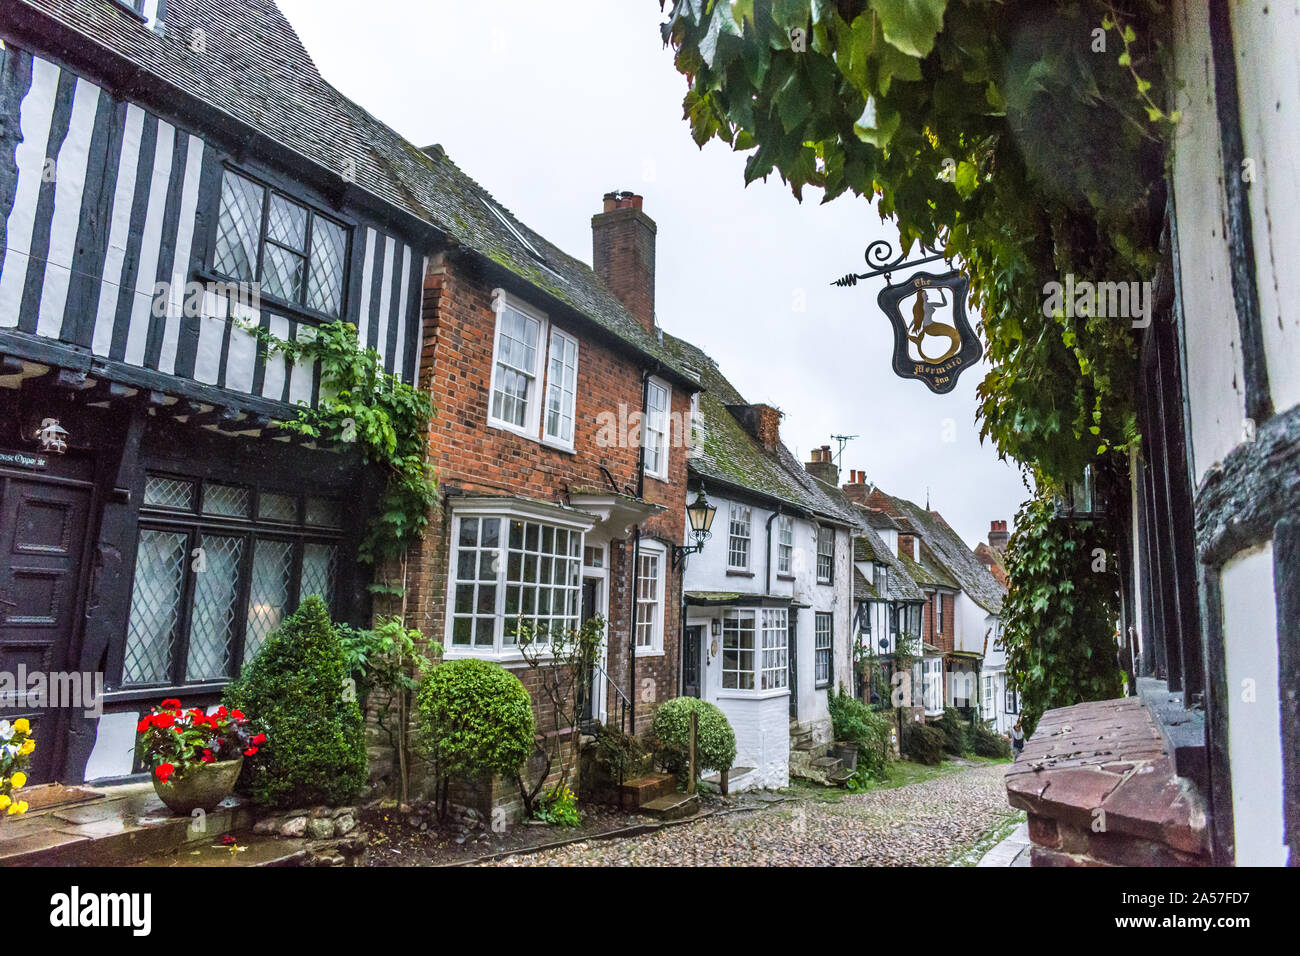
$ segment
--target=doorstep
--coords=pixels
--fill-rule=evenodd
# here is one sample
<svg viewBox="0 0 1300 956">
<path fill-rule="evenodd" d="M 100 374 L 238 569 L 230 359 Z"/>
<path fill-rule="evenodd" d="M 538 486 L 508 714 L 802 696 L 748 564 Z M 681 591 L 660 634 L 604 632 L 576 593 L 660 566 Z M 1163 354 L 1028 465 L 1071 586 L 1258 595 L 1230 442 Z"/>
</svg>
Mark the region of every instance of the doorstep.
<svg viewBox="0 0 1300 956">
<path fill-rule="evenodd" d="M 212 843 L 231 830 L 252 826 L 252 811 L 239 798 L 230 798 L 203 819 L 202 829 L 196 829 L 194 818 L 173 816 L 155 793 L 151 782 L 105 787 L 81 786 L 67 796 L 76 802 L 60 802 L 0 820 L 0 866 L 110 866 L 130 863 L 152 855 L 167 853 L 190 843 Z M 43 788 L 32 787 L 34 807 L 44 803 Z"/>
</svg>

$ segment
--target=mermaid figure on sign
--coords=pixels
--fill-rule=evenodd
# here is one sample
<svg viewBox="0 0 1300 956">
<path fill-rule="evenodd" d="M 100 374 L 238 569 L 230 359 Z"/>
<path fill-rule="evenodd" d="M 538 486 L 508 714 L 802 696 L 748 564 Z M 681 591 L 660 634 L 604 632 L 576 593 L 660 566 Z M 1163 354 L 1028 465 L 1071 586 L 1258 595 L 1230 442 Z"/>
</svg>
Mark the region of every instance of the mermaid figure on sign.
<svg viewBox="0 0 1300 956">
<path fill-rule="evenodd" d="M 959 332 L 952 326 L 934 321 L 933 312 L 941 305 L 948 306 L 944 292 L 940 289 L 941 302 L 936 304 L 927 297 L 925 289 L 920 289 L 916 295 L 913 307 L 913 318 L 907 338 L 916 348 L 917 353 L 924 362 L 931 364 L 941 363 L 956 354 L 960 350 L 961 340 Z M 941 355 L 935 358 L 927 357 L 921 345 L 926 337 L 946 337 L 950 343 L 949 349 Z"/>
</svg>

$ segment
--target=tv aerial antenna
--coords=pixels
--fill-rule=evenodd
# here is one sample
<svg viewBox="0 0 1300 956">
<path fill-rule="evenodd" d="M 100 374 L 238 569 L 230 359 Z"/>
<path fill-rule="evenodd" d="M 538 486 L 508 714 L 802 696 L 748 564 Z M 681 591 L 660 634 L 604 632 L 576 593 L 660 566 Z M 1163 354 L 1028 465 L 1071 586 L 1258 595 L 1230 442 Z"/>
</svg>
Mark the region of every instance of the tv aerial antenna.
<svg viewBox="0 0 1300 956">
<path fill-rule="evenodd" d="M 861 436 L 855 435 L 840 435 L 836 434 L 829 436 L 838 443 L 838 449 L 833 459 L 835 466 L 839 466 L 844 450 L 849 442 Z"/>
</svg>

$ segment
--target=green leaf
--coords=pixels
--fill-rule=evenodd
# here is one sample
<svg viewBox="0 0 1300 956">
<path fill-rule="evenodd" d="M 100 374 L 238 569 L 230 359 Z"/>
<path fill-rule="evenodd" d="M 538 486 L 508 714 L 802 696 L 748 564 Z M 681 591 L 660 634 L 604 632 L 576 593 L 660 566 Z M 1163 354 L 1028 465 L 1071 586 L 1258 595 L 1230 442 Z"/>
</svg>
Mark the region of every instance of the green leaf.
<svg viewBox="0 0 1300 956">
<path fill-rule="evenodd" d="M 870 0 L 870 7 L 879 17 L 884 39 L 902 52 L 917 57 L 926 57 L 933 47 L 935 39 L 942 27 L 947 0 Z"/>
<path fill-rule="evenodd" d="M 885 106 L 878 107 L 875 98 L 870 98 L 867 102 L 863 112 L 854 125 L 854 131 L 859 139 L 879 148 L 884 148 L 901 125 L 901 114 Z"/>
</svg>

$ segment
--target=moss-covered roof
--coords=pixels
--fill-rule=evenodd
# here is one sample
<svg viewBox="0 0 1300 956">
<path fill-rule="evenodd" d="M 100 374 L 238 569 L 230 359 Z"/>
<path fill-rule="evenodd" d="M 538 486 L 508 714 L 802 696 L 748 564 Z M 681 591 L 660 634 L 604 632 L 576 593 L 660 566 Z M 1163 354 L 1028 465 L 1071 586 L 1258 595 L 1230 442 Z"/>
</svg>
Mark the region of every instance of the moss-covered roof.
<svg viewBox="0 0 1300 956">
<path fill-rule="evenodd" d="M 744 427 L 727 406 L 748 404 L 705 352 L 685 340 L 665 333 L 663 345 L 681 366 L 698 371 L 704 391 L 700 395 L 700 419 L 696 432 L 696 443 L 688 460 L 691 473 L 705 482 L 739 490 L 826 522 L 854 528 L 860 523 L 857 516 L 840 490 L 813 478 L 782 443 L 769 450 Z"/>
<path fill-rule="evenodd" d="M 858 526 L 854 546 L 854 561 L 884 563 L 888 568 L 886 600 L 899 601 L 924 601 L 924 594 L 902 560 L 893 552 L 870 524 L 862 520 Z M 870 510 L 859 504 L 850 505 L 856 513 L 863 514 Z"/>
<path fill-rule="evenodd" d="M 862 601 L 869 600 L 876 601 L 880 600 L 879 594 L 871 583 L 865 576 L 862 571 L 855 567 L 853 579 L 854 588 L 853 595 L 855 601 Z"/>
</svg>

